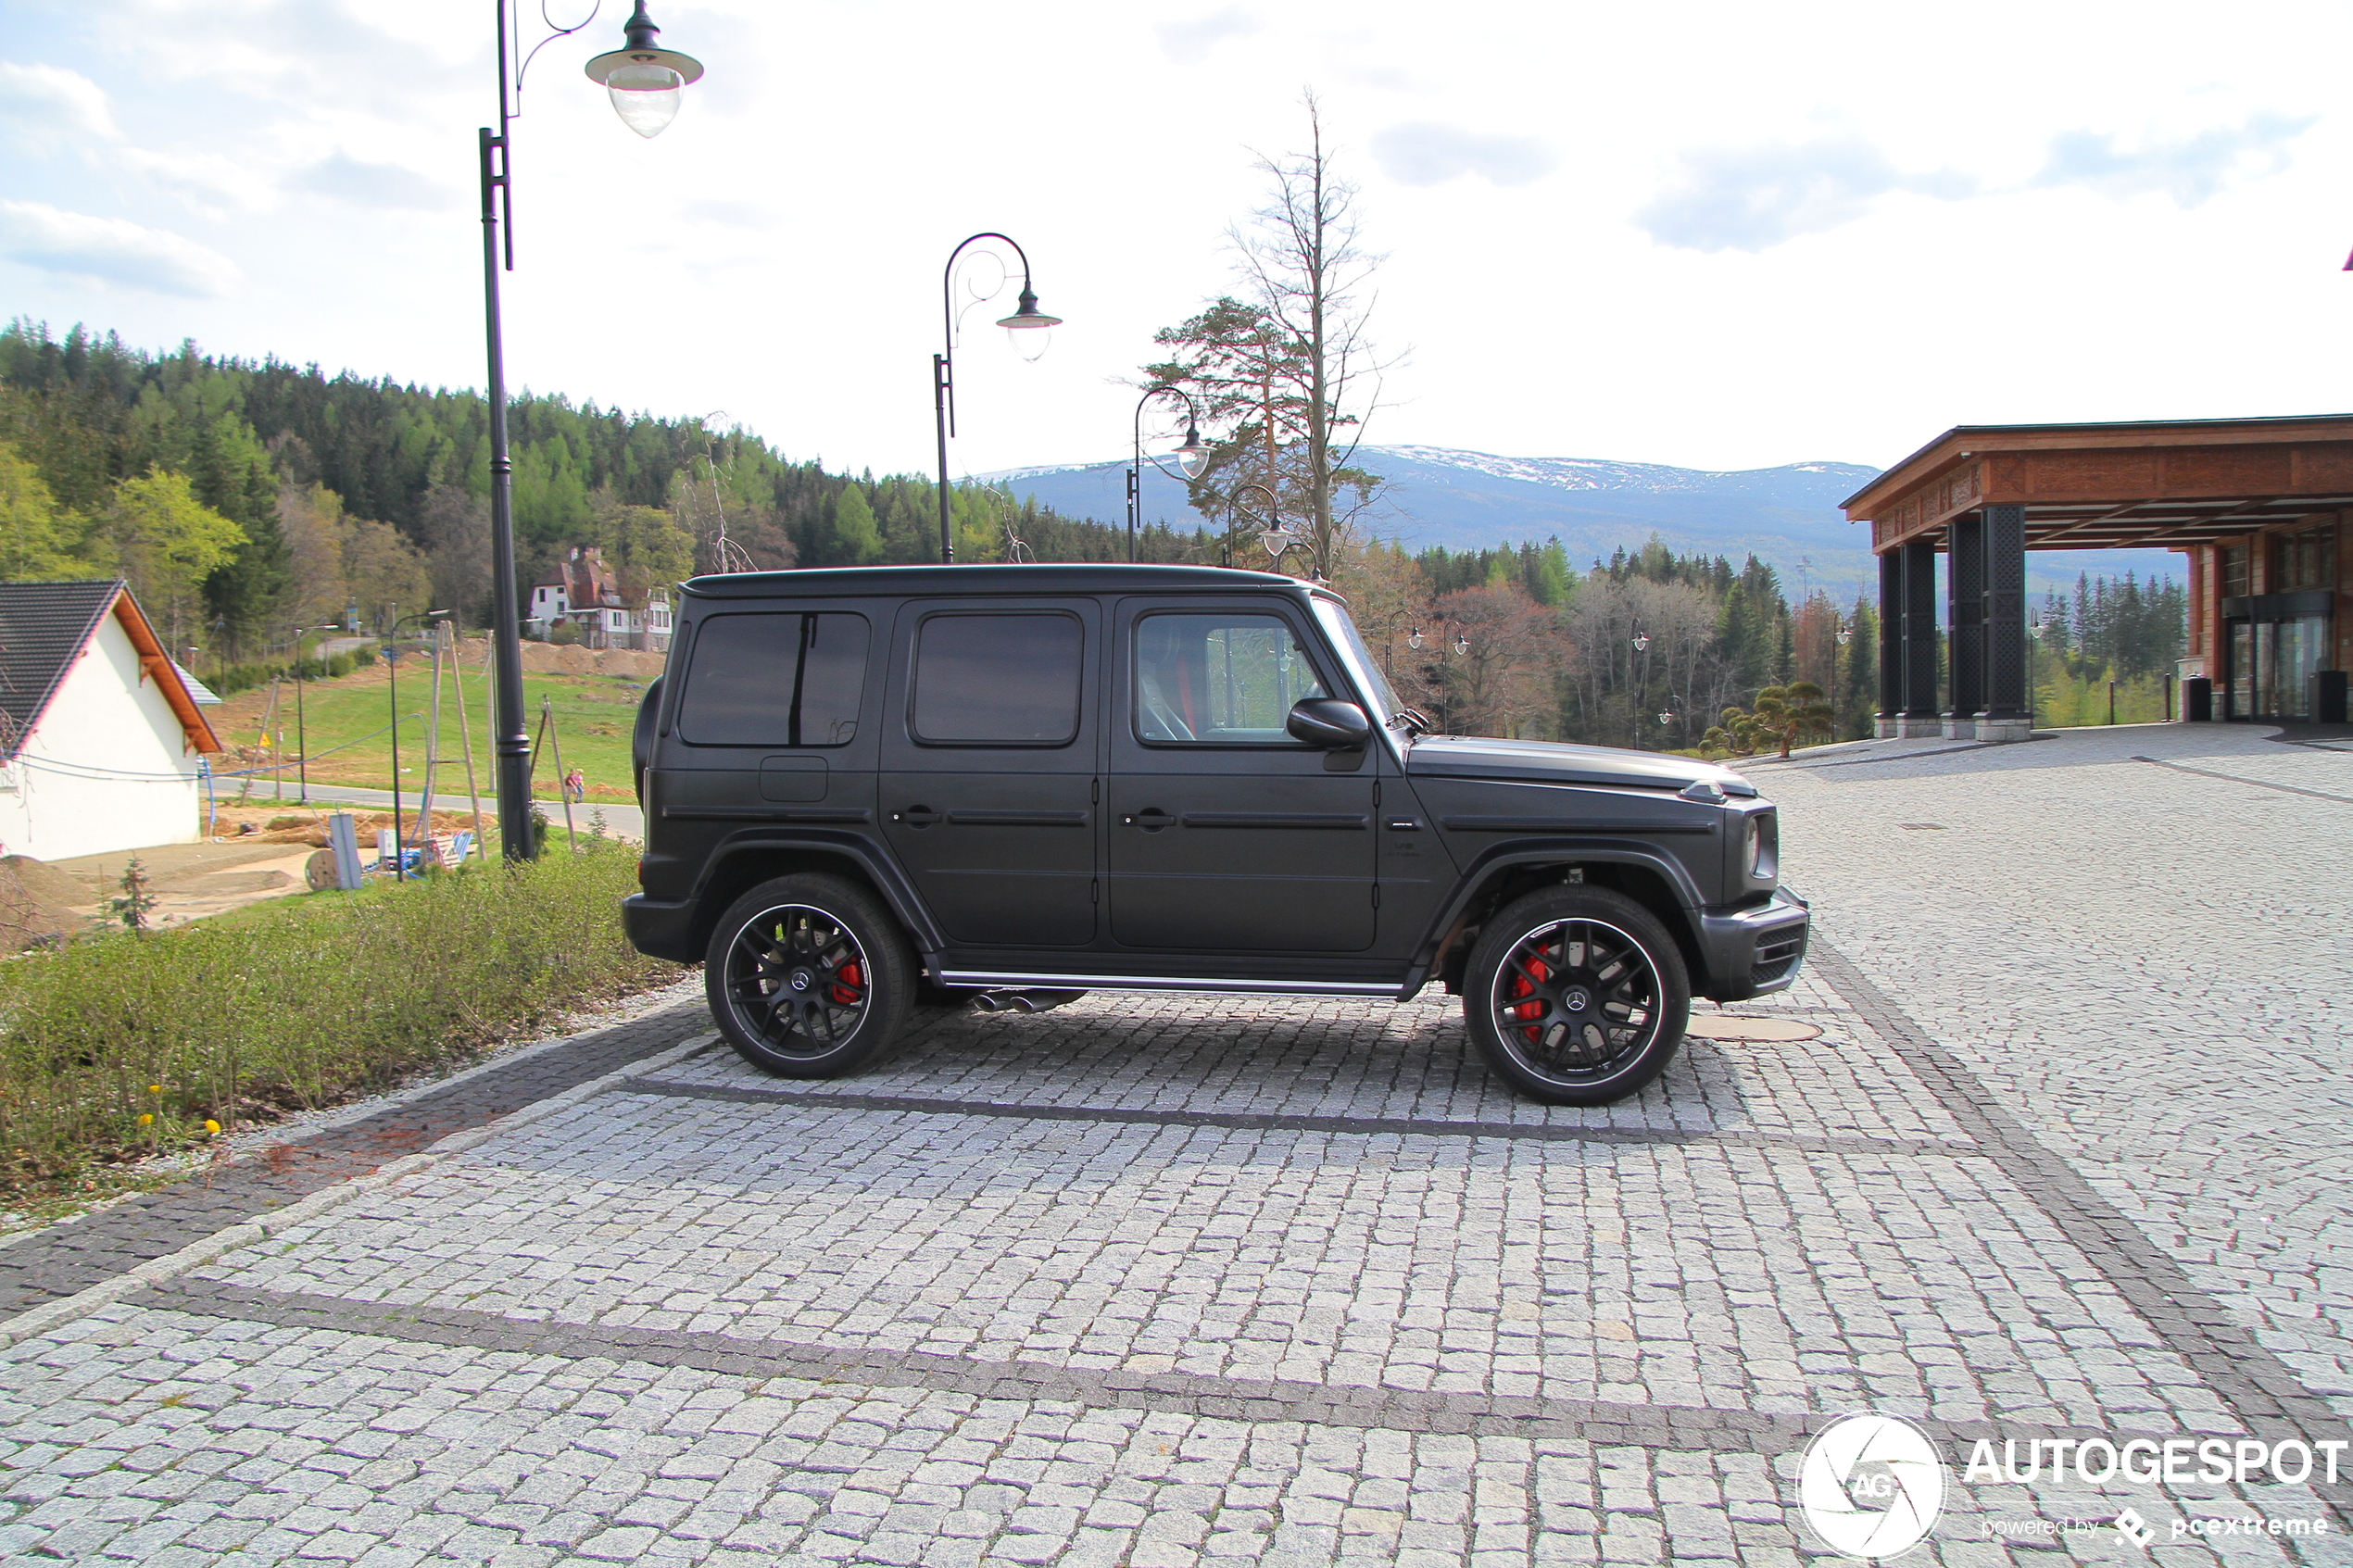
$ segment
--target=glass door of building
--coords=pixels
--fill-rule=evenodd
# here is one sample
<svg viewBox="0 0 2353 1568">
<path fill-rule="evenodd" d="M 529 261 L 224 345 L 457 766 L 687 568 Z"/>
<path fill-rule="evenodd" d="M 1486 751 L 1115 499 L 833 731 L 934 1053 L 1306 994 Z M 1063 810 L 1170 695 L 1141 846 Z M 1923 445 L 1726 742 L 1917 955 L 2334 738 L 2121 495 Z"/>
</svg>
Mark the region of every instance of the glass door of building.
<svg viewBox="0 0 2353 1568">
<path fill-rule="evenodd" d="M 2313 675 L 2326 666 L 2331 623 L 2329 613 L 2291 613 L 2309 607 L 2301 605 L 2260 606 L 2260 599 L 2296 600 L 2327 596 L 2321 594 L 2262 596 L 2246 603 L 2258 613 L 2228 620 L 2223 691 L 2227 719 L 2279 721 L 2309 720 Z"/>
</svg>

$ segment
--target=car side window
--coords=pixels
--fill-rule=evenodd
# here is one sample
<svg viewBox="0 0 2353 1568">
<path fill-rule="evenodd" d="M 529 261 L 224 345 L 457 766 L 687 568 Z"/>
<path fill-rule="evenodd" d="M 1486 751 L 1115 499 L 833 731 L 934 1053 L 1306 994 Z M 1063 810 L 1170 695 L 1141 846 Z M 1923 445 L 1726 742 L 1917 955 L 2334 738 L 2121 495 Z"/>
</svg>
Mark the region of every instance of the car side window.
<svg viewBox="0 0 2353 1568">
<path fill-rule="evenodd" d="M 910 717 L 912 736 L 920 745 L 1057 746 L 1070 744 L 1078 734 L 1084 630 L 1077 617 L 1057 611 L 928 615 L 921 623 L 915 652 Z"/>
<path fill-rule="evenodd" d="M 690 744 L 788 747 L 845 746 L 855 738 L 867 667 L 869 622 L 861 615 L 827 611 L 708 615 L 697 633 L 680 710 L 679 734 Z"/>
<path fill-rule="evenodd" d="M 1168 612 L 1147 615 L 1136 622 L 1133 709 L 1139 739 L 1153 743 L 1295 745 L 1285 730 L 1290 709 L 1300 700 L 1329 695 L 1289 624 L 1279 617 L 1235 612 Z"/>
</svg>

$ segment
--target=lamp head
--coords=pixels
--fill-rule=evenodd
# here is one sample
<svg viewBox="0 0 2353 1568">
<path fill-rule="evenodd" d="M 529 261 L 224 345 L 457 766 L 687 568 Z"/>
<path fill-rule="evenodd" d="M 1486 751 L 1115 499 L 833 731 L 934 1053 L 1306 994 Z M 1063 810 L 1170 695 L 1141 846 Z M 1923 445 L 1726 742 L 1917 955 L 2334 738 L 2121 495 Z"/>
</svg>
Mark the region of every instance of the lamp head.
<svg viewBox="0 0 2353 1568">
<path fill-rule="evenodd" d="M 1278 560 L 1296 542 L 1289 533 L 1278 526 L 1271 526 L 1259 533 L 1260 542 L 1272 557 Z"/>
<path fill-rule="evenodd" d="M 1667 726 L 1671 724 L 1674 715 L 1671 709 L 1662 709 L 1657 716 L 1658 721 L 1662 726 Z"/>
<path fill-rule="evenodd" d="M 1853 632 L 1851 628 L 1842 624 L 1835 633 L 1835 640 L 1838 645 L 1843 647 L 1850 644 L 1853 636 Z"/>
<path fill-rule="evenodd" d="M 691 56 L 660 47 L 654 41 L 660 31 L 646 14 L 644 0 L 638 0 L 635 13 L 624 25 L 625 47 L 595 57 L 585 64 L 585 75 L 607 88 L 616 111 L 625 125 L 644 138 L 657 135 L 674 119 L 682 104 L 684 87 L 700 78 L 704 68 Z"/>
<path fill-rule="evenodd" d="M 1176 453 L 1182 471 L 1188 480 L 1198 478 L 1207 464 L 1209 450 L 1202 438 L 1195 423 L 1189 420 L 1184 441 Z"/>
<path fill-rule="evenodd" d="M 1638 632 L 1631 640 L 1632 647 L 1638 652 L 1646 652 L 1651 640 L 1646 632 Z"/>
<path fill-rule="evenodd" d="M 1469 653 L 1471 646 L 1466 634 L 1458 632 L 1452 644 L 1452 647 L 1457 656 L 1466 656 Z"/>
<path fill-rule="evenodd" d="M 1026 282 L 1019 295 L 1015 313 L 995 323 L 1006 330 L 1014 350 L 1025 361 L 1036 362 L 1049 346 L 1051 328 L 1062 323 L 1062 320 L 1038 310 L 1037 296 Z"/>
<path fill-rule="evenodd" d="M 1407 640 L 1409 647 L 1417 651 L 1422 650 L 1426 645 L 1426 639 L 1422 628 L 1416 626 L 1410 630 Z"/>
</svg>

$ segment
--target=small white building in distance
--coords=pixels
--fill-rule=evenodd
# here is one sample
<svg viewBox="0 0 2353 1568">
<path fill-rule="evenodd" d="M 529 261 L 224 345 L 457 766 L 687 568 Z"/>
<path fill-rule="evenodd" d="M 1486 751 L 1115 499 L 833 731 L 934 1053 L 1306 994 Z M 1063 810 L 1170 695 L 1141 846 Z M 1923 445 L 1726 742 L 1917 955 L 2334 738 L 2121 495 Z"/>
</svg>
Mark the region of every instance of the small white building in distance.
<svg viewBox="0 0 2353 1568">
<path fill-rule="evenodd" d="M 666 651 L 673 633 L 673 608 L 665 589 L 656 586 L 641 608 L 632 608 L 622 595 L 617 575 L 596 546 L 572 547 L 567 557 L 552 565 L 547 575 L 533 586 L 527 621 L 529 634 L 543 638 L 567 622 L 579 630 L 582 643 L 588 647 Z"/>
<path fill-rule="evenodd" d="M 0 584 L 0 851 L 48 861 L 201 839 L 202 756 L 222 749 L 199 706 L 199 696 L 217 702 L 173 661 L 121 581 Z"/>
</svg>

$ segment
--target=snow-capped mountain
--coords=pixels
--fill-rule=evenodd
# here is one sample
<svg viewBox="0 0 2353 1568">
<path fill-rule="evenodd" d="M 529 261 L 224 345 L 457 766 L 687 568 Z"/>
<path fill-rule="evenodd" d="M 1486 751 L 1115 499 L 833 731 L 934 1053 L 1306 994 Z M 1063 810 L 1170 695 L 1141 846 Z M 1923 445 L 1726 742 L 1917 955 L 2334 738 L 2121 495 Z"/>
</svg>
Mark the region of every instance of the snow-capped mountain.
<svg viewBox="0 0 2353 1568">
<path fill-rule="evenodd" d="M 1654 533 L 1677 552 L 1728 556 L 1736 567 L 1750 552 L 1775 565 L 1790 585 L 1826 586 L 1843 597 L 1878 591 L 1867 526 L 1847 523 L 1838 505 L 1881 471 L 1867 466 L 1820 460 L 1732 472 L 1578 458 L 1520 458 L 1419 445 L 1360 447 L 1354 462 L 1388 483 L 1363 527 L 1409 548 L 1475 549 L 1559 537 L 1579 570 L 1619 549 L 1637 550 Z M 1126 458 L 1109 462 L 1027 468 L 975 477 L 1069 516 L 1124 524 Z M 2179 575 L 2179 563 L 2160 551 L 2038 554 L 2029 558 L 2030 577 L 2035 589 L 2071 585 L 2078 571 Z M 1202 518 L 1190 509 L 1182 483 L 1147 463 L 1142 516 L 1188 533 L 1226 520 Z"/>
</svg>

